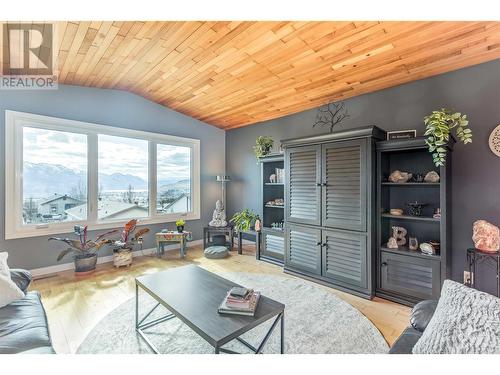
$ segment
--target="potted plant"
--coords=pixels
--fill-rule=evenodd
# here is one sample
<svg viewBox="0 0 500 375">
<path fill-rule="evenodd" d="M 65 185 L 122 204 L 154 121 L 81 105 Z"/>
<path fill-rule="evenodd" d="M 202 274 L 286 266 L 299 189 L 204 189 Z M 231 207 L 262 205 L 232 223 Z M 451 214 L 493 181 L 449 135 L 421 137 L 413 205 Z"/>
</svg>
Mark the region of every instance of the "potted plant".
<svg viewBox="0 0 500 375">
<path fill-rule="evenodd" d="M 234 224 L 235 229 L 238 231 L 246 231 L 250 230 L 255 223 L 259 218 L 259 216 L 251 210 L 245 209 L 240 212 L 235 213 L 230 222 Z"/>
<path fill-rule="evenodd" d="M 70 246 L 62 251 L 57 258 L 58 262 L 65 256 L 72 253 L 75 266 L 75 274 L 80 275 L 91 273 L 95 271 L 97 260 L 97 253 L 101 247 L 112 242 L 110 239 L 106 239 L 107 236 L 117 232 L 117 230 L 109 231 L 99 235 L 93 240 L 89 240 L 87 236 L 87 226 L 74 226 L 74 232 L 78 237 L 78 239 L 74 239 L 53 237 L 49 238 L 49 241 L 54 240 L 64 242 Z"/>
<path fill-rule="evenodd" d="M 253 147 L 257 160 L 260 158 L 265 156 L 269 154 L 274 144 L 274 140 L 271 137 L 267 136 L 258 136 L 256 140 L 256 145 Z"/>
<path fill-rule="evenodd" d="M 125 266 L 129 266 L 132 262 L 133 252 L 133 248 L 136 243 L 142 244 L 142 236 L 151 230 L 148 228 L 143 228 L 139 230 L 133 236 L 133 234 L 137 227 L 137 219 L 133 219 L 126 223 L 122 231 L 121 238 L 118 240 L 113 241 L 113 262 L 115 267 Z"/>
<path fill-rule="evenodd" d="M 180 234 L 181 233 L 184 231 L 185 221 L 182 219 L 180 219 L 176 221 L 176 224 L 177 230 Z"/>
<path fill-rule="evenodd" d="M 456 134 L 458 138 L 462 143 L 467 144 L 472 142 L 472 131 L 467 127 L 469 122 L 466 115 L 458 112 L 454 113 L 446 109 L 442 108 L 442 110 L 434 111 L 423 119 L 426 126 L 426 131 L 423 135 L 427 136 L 426 142 L 433 157 L 434 164 L 437 166 L 444 166 L 447 150 L 446 145 L 449 140 L 452 129 L 456 127 Z"/>
</svg>

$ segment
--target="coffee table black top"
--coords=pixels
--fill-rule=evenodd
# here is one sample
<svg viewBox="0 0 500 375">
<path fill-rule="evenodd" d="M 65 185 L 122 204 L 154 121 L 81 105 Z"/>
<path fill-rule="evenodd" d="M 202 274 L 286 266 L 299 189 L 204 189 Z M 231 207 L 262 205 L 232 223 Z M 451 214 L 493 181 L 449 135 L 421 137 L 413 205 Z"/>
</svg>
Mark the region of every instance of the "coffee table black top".
<svg viewBox="0 0 500 375">
<path fill-rule="evenodd" d="M 239 285 L 194 265 L 188 265 L 136 278 L 136 283 L 214 347 L 219 347 L 284 311 L 285 305 L 264 296 L 260 297 L 255 316 L 244 316 L 219 314 L 217 310 L 229 290 L 234 286 Z"/>
</svg>

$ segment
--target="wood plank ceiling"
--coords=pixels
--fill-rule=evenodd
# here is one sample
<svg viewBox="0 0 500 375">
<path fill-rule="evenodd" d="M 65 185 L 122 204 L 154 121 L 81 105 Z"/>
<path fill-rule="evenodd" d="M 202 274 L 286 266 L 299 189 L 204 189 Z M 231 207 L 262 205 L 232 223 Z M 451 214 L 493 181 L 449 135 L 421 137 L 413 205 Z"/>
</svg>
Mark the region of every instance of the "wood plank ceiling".
<svg viewBox="0 0 500 375">
<path fill-rule="evenodd" d="M 125 90 L 130 91 L 195 118 L 224 129 L 240 127 L 313 108 L 330 101 L 340 100 L 491 60 L 500 58 L 500 22 L 131 22 L 57 22 L 60 83 Z"/>
</svg>

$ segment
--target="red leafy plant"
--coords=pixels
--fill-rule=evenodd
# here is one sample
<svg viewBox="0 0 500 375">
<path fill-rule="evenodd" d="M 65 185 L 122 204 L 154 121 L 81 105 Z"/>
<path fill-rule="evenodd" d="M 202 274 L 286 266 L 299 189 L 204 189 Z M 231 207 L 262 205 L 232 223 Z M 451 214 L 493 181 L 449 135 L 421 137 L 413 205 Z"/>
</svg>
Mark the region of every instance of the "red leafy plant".
<svg viewBox="0 0 500 375">
<path fill-rule="evenodd" d="M 142 242 L 142 236 L 151 230 L 148 228 L 143 228 L 135 232 L 137 228 L 137 219 L 133 219 L 126 223 L 122 231 L 120 239 L 113 242 L 113 252 L 119 252 L 119 251 L 132 249 L 135 244 Z"/>
<path fill-rule="evenodd" d="M 94 256 L 99 250 L 101 248 L 105 245 L 113 243 L 112 239 L 106 238 L 119 231 L 117 229 L 106 232 L 99 235 L 93 240 L 88 239 L 87 231 L 89 226 L 74 226 L 74 234 L 79 237 L 76 239 L 53 237 L 49 238 L 49 241 L 54 240 L 63 242 L 69 245 L 69 247 L 61 251 L 56 261 L 59 261 L 68 254 L 73 253 L 75 258 L 86 258 Z"/>
</svg>

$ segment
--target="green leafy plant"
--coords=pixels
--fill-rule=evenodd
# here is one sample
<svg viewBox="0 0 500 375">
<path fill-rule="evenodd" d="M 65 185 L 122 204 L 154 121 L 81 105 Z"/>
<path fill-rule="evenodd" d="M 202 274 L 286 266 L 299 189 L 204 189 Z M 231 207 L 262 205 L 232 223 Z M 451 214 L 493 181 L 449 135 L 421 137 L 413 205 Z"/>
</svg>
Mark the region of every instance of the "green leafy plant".
<svg viewBox="0 0 500 375">
<path fill-rule="evenodd" d="M 257 158 L 258 159 L 265 156 L 269 154 L 274 144 L 274 140 L 271 137 L 267 136 L 258 136 L 256 140 L 256 144 L 253 148 L 255 154 Z"/>
<path fill-rule="evenodd" d="M 426 142 L 433 157 L 434 164 L 437 166 L 444 166 L 447 152 L 446 145 L 449 140 L 452 129 L 456 127 L 456 134 L 458 138 L 462 143 L 467 144 L 472 142 L 472 133 L 471 129 L 467 127 L 469 122 L 466 115 L 458 112 L 453 113 L 449 110 L 443 108 L 433 112 L 424 118 L 424 122 L 426 126 L 426 131 L 423 135 L 427 136 Z"/>
<path fill-rule="evenodd" d="M 235 229 L 238 231 L 245 231 L 250 230 L 252 226 L 259 217 L 256 213 L 249 209 L 245 209 L 241 211 L 236 213 L 235 213 L 230 222 L 234 224 Z"/>
<path fill-rule="evenodd" d="M 94 256 L 102 246 L 110 244 L 114 241 L 105 238 L 119 231 L 117 230 L 109 231 L 99 235 L 93 240 L 88 239 L 87 232 L 87 226 L 74 226 L 74 234 L 78 236 L 78 239 L 53 237 L 49 238 L 49 242 L 53 240 L 63 242 L 70 246 L 66 249 L 62 250 L 56 260 L 59 261 L 68 254 L 73 253 L 75 257 L 84 258 Z"/>
<path fill-rule="evenodd" d="M 176 226 L 185 226 L 185 221 L 182 219 L 180 219 L 176 221 Z"/>
</svg>

